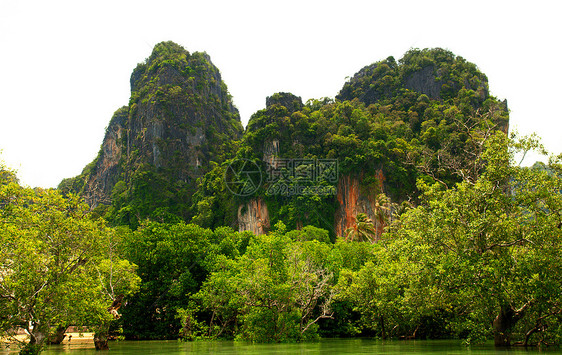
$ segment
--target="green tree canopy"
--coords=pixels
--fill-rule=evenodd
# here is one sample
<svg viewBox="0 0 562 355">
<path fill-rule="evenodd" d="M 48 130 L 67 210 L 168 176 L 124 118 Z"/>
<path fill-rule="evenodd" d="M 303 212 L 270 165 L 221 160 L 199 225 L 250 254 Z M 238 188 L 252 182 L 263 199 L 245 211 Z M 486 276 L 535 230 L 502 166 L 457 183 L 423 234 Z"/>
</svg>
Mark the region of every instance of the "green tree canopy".
<svg viewBox="0 0 562 355">
<path fill-rule="evenodd" d="M 23 188 L 16 183 L 4 180 L 0 186 L 0 329 L 4 335 L 12 336 L 21 328 L 29 335 L 29 340 L 24 344 L 22 353 L 38 353 L 53 330 L 61 326 L 76 325 L 100 326 L 112 318 L 107 309 L 118 294 L 128 295 L 135 292 L 138 279 L 134 272 L 134 265 L 120 258 L 116 250 L 116 231 L 106 227 L 102 221 L 89 219 L 88 208 L 76 195 L 64 198 L 56 190 L 48 190 Z"/>
<path fill-rule="evenodd" d="M 551 165 L 553 171 L 519 167 L 514 160 L 515 154 L 522 149 L 541 148 L 535 140 L 509 141 L 503 133 L 494 135 L 484 142 L 485 148 L 480 159 L 486 162 L 483 172 L 476 181 L 466 180 L 449 189 L 444 190 L 438 186 L 423 185 L 424 203 L 406 213 L 388 237 L 387 248 L 396 255 L 396 262 L 417 266 L 416 277 L 410 288 L 433 290 L 433 295 L 426 301 L 435 308 L 446 310 L 456 316 L 448 322 L 451 329 L 473 340 L 482 340 L 492 336 L 498 346 L 510 345 L 515 341 L 527 345 L 532 344 L 557 342 L 560 336 L 561 295 L 559 291 L 562 285 L 561 241 L 562 179 L 554 159 Z"/>
</svg>

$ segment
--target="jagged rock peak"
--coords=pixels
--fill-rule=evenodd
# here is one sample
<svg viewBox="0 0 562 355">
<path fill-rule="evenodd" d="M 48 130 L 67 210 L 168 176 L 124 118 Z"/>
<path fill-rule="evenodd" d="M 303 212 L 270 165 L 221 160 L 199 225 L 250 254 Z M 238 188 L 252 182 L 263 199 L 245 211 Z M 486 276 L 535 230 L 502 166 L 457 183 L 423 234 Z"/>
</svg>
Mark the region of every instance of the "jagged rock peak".
<svg viewBox="0 0 562 355">
<path fill-rule="evenodd" d="M 291 112 L 300 111 L 304 107 L 301 97 L 296 96 L 291 93 L 280 92 L 266 98 L 266 108 L 269 108 L 275 105 L 283 106 Z"/>
<path fill-rule="evenodd" d="M 340 101 L 358 99 L 368 105 L 376 103 L 396 96 L 405 90 L 414 91 L 427 96 L 432 99 L 445 101 L 458 96 L 459 91 L 463 89 L 477 93 L 479 104 L 483 103 L 489 96 L 487 77 L 473 64 L 447 50 L 439 48 L 431 49 L 411 49 L 397 62 L 391 57 L 364 67 L 345 84 L 336 98 Z"/>
<path fill-rule="evenodd" d="M 165 42 L 161 42 L 155 45 L 151 54 L 143 63 L 139 63 L 131 75 L 130 83 L 132 92 L 136 89 L 135 83 L 136 84 L 142 76 L 142 70 L 147 67 L 151 67 L 152 64 L 156 62 L 165 60 L 168 58 L 172 58 L 177 57 L 181 58 L 188 59 L 190 55 L 190 53 L 180 45 L 177 44 L 171 41 L 167 41 Z"/>
<path fill-rule="evenodd" d="M 190 53 L 178 44 L 169 41 L 157 44 L 146 61 L 136 67 L 131 77 L 131 93 L 128 126 L 129 137 L 128 144 L 128 163 L 133 166 L 147 162 L 158 168 L 162 167 L 174 171 L 175 177 L 184 180 L 194 179 L 201 173 L 196 170 L 210 161 L 219 161 L 226 153 L 225 144 L 241 137 L 242 129 L 239 114 L 217 68 L 206 53 L 198 52 Z M 139 156 L 134 158 L 133 151 L 139 151 Z"/>
<path fill-rule="evenodd" d="M 210 170 L 213 162 L 220 162 L 234 153 L 232 142 L 240 138 L 243 130 L 239 114 L 218 69 L 211 61 L 209 55 L 199 52 L 190 53 L 181 46 L 172 42 L 161 42 L 155 46 L 150 56 L 133 70 L 131 77 L 131 94 L 129 105 L 117 111 L 108 127 L 99 155 L 78 177 L 65 180 L 62 188 L 85 196 L 92 207 L 102 204 L 109 204 L 115 201 L 114 196 L 118 196 L 119 203 L 114 206 L 116 211 L 134 201 L 138 207 L 135 219 L 146 217 L 157 210 L 186 219 L 189 217 L 190 199 L 196 187 L 196 180 Z M 148 190 L 151 195 L 150 199 L 144 198 Z M 144 192 L 138 186 L 148 187 Z M 129 218 L 123 223 L 131 223 Z"/>
</svg>

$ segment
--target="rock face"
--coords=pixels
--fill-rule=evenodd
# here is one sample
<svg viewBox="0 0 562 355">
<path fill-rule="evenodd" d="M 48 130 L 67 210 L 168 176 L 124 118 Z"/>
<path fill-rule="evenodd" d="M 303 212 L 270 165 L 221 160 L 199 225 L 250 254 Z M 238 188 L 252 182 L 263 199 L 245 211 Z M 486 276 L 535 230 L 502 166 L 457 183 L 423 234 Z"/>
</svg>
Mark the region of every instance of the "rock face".
<svg viewBox="0 0 562 355">
<path fill-rule="evenodd" d="M 269 212 L 267 206 L 263 200 L 259 197 L 249 201 L 248 203 L 239 206 L 238 213 L 239 231 L 250 231 L 256 235 L 265 234 L 270 228 Z"/>
<path fill-rule="evenodd" d="M 61 182 L 61 189 L 82 193 L 92 207 L 112 203 L 112 194 L 118 192 L 124 205 L 136 199 L 141 210 L 136 213 L 141 217 L 158 208 L 173 209 L 172 213 L 185 217 L 191 195 L 195 189 L 196 179 L 208 171 L 210 161 L 220 162 L 233 151 L 231 142 L 241 137 L 242 127 L 238 111 L 235 107 L 219 72 L 206 53 L 190 53 L 180 46 L 171 42 L 163 42 L 156 45 L 150 57 L 135 68 L 131 76 L 131 97 L 128 106 L 121 108 L 110 122 L 98 157 L 78 177 Z M 121 180 L 119 191 L 112 191 Z"/>
<path fill-rule="evenodd" d="M 264 164 L 265 170 L 272 168 L 274 169 L 278 168 L 278 158 L 284 159 L 289 157 L 283 156 L 283 151 L 281 147 L 281 140 L 286 144 L 290 139 L 290 130 L 285 129 L 285 124 L 293 113 L 301 110 L 304 106 L 301 98 L 290 93 L 283 92 L 276 93 L 266 98 L 266 107 L 263 111 L 264 115 L 262 119 L 258 119 L 254 116 L 248 125 L 247 132 L 255 132 L 265 128 L 268 124 L 275 123 L 279 124 L 277 132 L 272 132 L 269 138 L 256 144 L 256 150 L 262 153 L 260 157 Z M 239 206 L 238 211 L 238 221 L 239 231 L 251 231 L 255 234 L 264 234 L 270 230 L 270 219 L 268 207 L 264 198 L 257 197 Z"/>
<path fill-rule="evenodd" d="M 132 92 L 128 125 L 127 155 L 130 164 L 149 163 L 158 168 L 173 169 L 180 179 L 193 179 L 201 175 L 200 168 L 212 160 L 217 160 L 224 149 L 221 144 L 240 138 L 242 129 L 237 109 L 235 108 L 217 69 L 206 53 L 196 53 L 190 54 L 181 47 L 171 43 L 164 43 L 156 46 L 152 54 L 146 63 L 138 65 L 131 77 L 131 88 Z"/>
<path fill-rule="evenodd" d="M 279 141 L 276 137 L 270 141 L 267 141 L 264 143 L 263 158 L 262 160 L 266 163 L 266 165 L 274 168 L 278 168 L 277 167 L 276 159 L 280 157 L 279 153 L 280 151 L 279 145 Z"/>
<path fill-rule="evenodd" d="M 277 93 L 271 96 L 266 98 L 266 108 L 269 108 L 275 105 L 279 105 L 284 107 L 290 112 L 300 111 L 303 107 L 303 105 L 301 97 L 296 96 L 290 93 L 282 92 L 281 93 Z"/>
<path fill-rule="evenodd" d="M 427 66 L 409 75 L 405 80 L 405 87 L 410 90 L 416 91 L 426 95 L 433 99 L 441 99 L 440 95 L 442 83 L 436 79 L 435 66 Z"/>
<path fill-rule="evenodd" d="M 354 175 L 348 175 L 340 177 L 337 188 L 337 207 L 334 220 L 334 226 L 336 235 L 345 237 L 347 229 L 355 226 L 355 217 L 360 213 L 364 213 L 373 223 L 377 231 L 377 237 L 380 237 L 385 224 L 385 218 L 388 214 L 388 207 L 379 205 L 377 198 L 379 194 L 384 192 L 384 176 L 382 170 L 377 170 L 374 174 L 376 178 L 377 184 L 369 189 L 361 188 L 361 182 L 364 178 L 365 172 Z"/>
<path fill-rule="evenodd" d="M 373 222 L 377 231 L 377 238 L 381 235 L 389 213 L 388 206 L 381 206 L 377 200 L 377 196 L 384 191 L 384 176 L 382 170 L 378 170 L 374 174 L 378 182 L 376 186 L 371 186 L 371 189 L 366 189 L 360 185 L 365 173 L 343 176 L 338 180 L 336 202 L 337 206 L 334 218 L 334 231 L 337 236 L 344 237 L 347 229 L 355 225 L 355 217 L 360 213 L 366 214 Z M 238 221 L 239 231 L 250 231 L 255 234 L 259 235 L 267 233 L 271 226 L 268 207 L 265 201 L 261 197 L 257 197 L 238 207 Z M 297 229 L 302 229 L 302 222 L 300 228 L 297 224 Z"/>
<path fill-rule="evenodd" d="M 87 203 L 91 206 L 96 206 L 100 204 L 111 204 L 111 193 L 113 188 L 118 181 L 122 171 L 122 167 L 119 163 L 123 156 L 123 148 L 122 141 L 126 133 L 126 125 L 128 114 L 128 107 L 125 106 L 116 111 L 108 126 L 98 157 L 94 162 L 95 164 L 89 178 L 86 182 L 84 193 L 84 197 Z"/>
</svg>

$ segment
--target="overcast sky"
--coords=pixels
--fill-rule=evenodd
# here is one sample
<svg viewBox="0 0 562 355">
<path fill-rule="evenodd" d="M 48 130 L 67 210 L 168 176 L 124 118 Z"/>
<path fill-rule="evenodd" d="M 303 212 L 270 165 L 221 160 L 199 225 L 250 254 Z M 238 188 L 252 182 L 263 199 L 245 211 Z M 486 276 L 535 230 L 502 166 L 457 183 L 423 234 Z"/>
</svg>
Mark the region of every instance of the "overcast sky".
<svg viewBox="0 0 562 355">
<path fill-rule="evenodd" d="M 398 60 L 410 48 L 443 47 L 476 64 L 488 77 L 491 94 L 501 99 L 507 99 L 511 113 L 511 127 L 522 133 L 538 132 L 551 152 L 562 153 L 562 112 L 559 108 L 562 82 L 561 42 L 562 28 L 562 1 L 352 1 L 117 1 L 40 1 L 0 0 L 0 139 L 1 159 L 17 170 L 22 183 L 30 186 L 55 187 L 63 178 L 77 175 L 96 155 L 101 145 L 105 129 L 114 111 L 128 102 L 130 92 L 129 81 L 132 70 L 150 54 L 153 46 L 160 41 L 172 40 L 190 51 L 206 51 L 221 72 L 245 125 L 252 113 L 264 107 L 266 96 L 282 91 L 291 92 L 303 98 L 335 97 L 347 78 L 367 65 L 392 55 Z"/>
</svg>

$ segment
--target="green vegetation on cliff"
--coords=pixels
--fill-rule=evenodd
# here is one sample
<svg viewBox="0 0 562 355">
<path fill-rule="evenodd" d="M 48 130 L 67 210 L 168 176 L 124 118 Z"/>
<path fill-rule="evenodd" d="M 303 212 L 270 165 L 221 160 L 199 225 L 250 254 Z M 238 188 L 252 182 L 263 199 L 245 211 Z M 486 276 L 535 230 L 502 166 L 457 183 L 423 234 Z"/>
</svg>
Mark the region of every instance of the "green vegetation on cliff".
<svg viewBox="0 0 562 355">
<path fill-rule="evenodd" d="M 520 168 L 513 160 L 519 152 L 539 147 L 534 140 L 510 140 L 500 131 L 480 141 L 484 148 L 479 158 L 486 161 L 486 167 L 476 180 L 465 179 L 449 189 L 438 182 L 428 183 L 419 178 L 417 187 L 423 192 L 417 207 L 411 208 L 395 219 L 377 243 L 338 239 L 333 244 L 328 238 L 328 231 L 309 226 L 289 231 L 281 221 L 267 234 L 256 236 L 248 232 L 240 233 L 224 227 L 212 231 L 194 225 L 150 223 L 140 228 L 129 242 L 134 261 L 151 269 L 142 275 L 147 288 L 129 309 L 151 314 L 150 322 L 137 314 L 124 316 L 142 322 L 125 327 L 136 337 L 162 337 L 171 327 L 184 339 L 221 338 L 266 342 L 301 341 L 323 336 L 374 336 L 384 338 L 462 338 L 472 343 L 494 338 L 498 347 L 516 343 L 528 345 L 559 343 L 561 314 L 560 295 L 562 265 L 560 261 L 560 215 L 562 207 L 560 157 L 552 160 L 548 170 L 537 168 Z M 150 326 L 150 333 L 140 332 Z"/>
<path fill-rule="evenodd" d="M 398 63 L 392 58 L 365 67 L 346 83 L 335 101 L 328 99 L 310 100 L 304 105 L 300 98 L 288 93 L 277 93 L 267 99 L 267 107 L 251 116 L 235 159 L 247 159 L 256 163 L 264 175 L 264 183 L 253 195 L 238 199 L 233 207 L 231 195 L 224 195 L 220 180 L 212 187 L 207 179 L 195 196 L 196 223 L 204 220 L 207 227 L 236 224 L 234 208 L 253 198 L 262 199 L 267 206 L 272 225 L 282 220 L 290 229 L 313 225 L 335 231 L 331 236 L 342 235 L 342 230 L 337 230 L 339 209 L 345 208 L 341 194 L 345 189 L 345 176 L 360 180 L 360 195 L 373 202 L 381 192 L 388 195 L 395 204 L 404 201 L 417 201 L 418 192 L 416 182 L 418 178 L 440 181 L 444 186 L 451 186 L 465 178 L 476 179 L 482 167 L 476 158 L 481 149 L 477 142 L 481 136 L 508 129 L 508 114 L 506 104 L 489 95 L 486 76 L 479 71 L 475 65 L 442 49 L 410 50 Z M 319 184 L 296 178 L 296 167 L 287 167 L 289 176 L 293 170 L 293 178 L 282 182 L 267 181 L 272 167 L 279 163 L 276 159 L 297 161 L 303 170 L 321 160 L 337 161 L 339 176 L 338 194 L 280 194 L 275 182 L 290 191 L 295 186 L 310 188 Z M 232 160 L 216 168 L 212 176 L 220 176 Z M 371 219 L 376 219 L 376 212 L 365 211 Z M 213 212 L 222 217 L 215 219 Z"/>
<path fill-rule="evenodd" d="M 131 96 L 128 106 L 119 109 L 110 122 L 98 157 L 86 167 L 80 176 L 61 182 L 60 189 L 65 192 L 71 191 L 82 194 L 90 205 L 115 224 L 125 224 L 135 228 L 145 217 L 163 221 L 177 221 L 190 219 L 191 196 L 195 191 L 197 178 L 209 171 L 211 162 L 221 162 L 233 154 L 233 142 L 241 137 L 242 127 L 238 113 L 217 68 L 212 64 L 207 53 L 190 53 L 174 42 L 163 42 L 156 45 L 150 57 L 136 67 L 131 76 Z"/>
<path fill-rule="evenodd" d="M 130 102 L 113 115 L 97 158 L 79 176 L 62 182 L 59 188 L 67 197 L 51 191 L 34 191 L 19 187 L 13 173 L 0 165 L 0 218 L 3 253 L 0 287 L 14 292 L 1 294 L 0 326 L 5 332 L 35 322 L 30 332 L 51 333 L 68 324 L 96 326 L 100 345 L 113 330 L 129 339 L 238 339 L 257 342 L 305 341 L 323 336 L 370 336 L 384 338 L 461 338 L 471 342 L 494 339 L 497 346 L 559 344 L 562 337 L 560 234 L 562 207 L 562 157 L 552 157 L 550 163 L 524 169 L 514 162 L 516 154 L 543 147 L 534 139 L 508 137 L 508 106 L 489 94 L 486 76 L 473 64 L 443 49 L 410 50 L 398 61 L 391 57 L 363 68 L 345 84 L 335 99 L 302 100 L 291 93 L 276 93 L 266 99 L 266 107 L 253 114 L 243 135 L 238 114 L 217 69 L 205 53 L 190 53 L 170 41 L 158 44 L 149 58 L 132 72 Z M 120 319 L 111 318 L 101 305 L 117 297 L 104 293 L 104 275 L 123 275 L 119 293 L 128 296 Z M 62 291 L 66 288 L 84 291 L 88 305 L 83 313 L 68 308 L 83 301 Z M 38 314 L 31 305 L 21 312 L 22 301 L 34 298 L 46 311 Z M 60 274 L 50 263 L 70 263 L 71 272 Z M 73 193 L 82 195 L 90 206 L 89 214 Z M 96 246 L 82 253 L 86 242 Z M 104 223 L 123 226 L 113 230 Z"/>
</svg>

